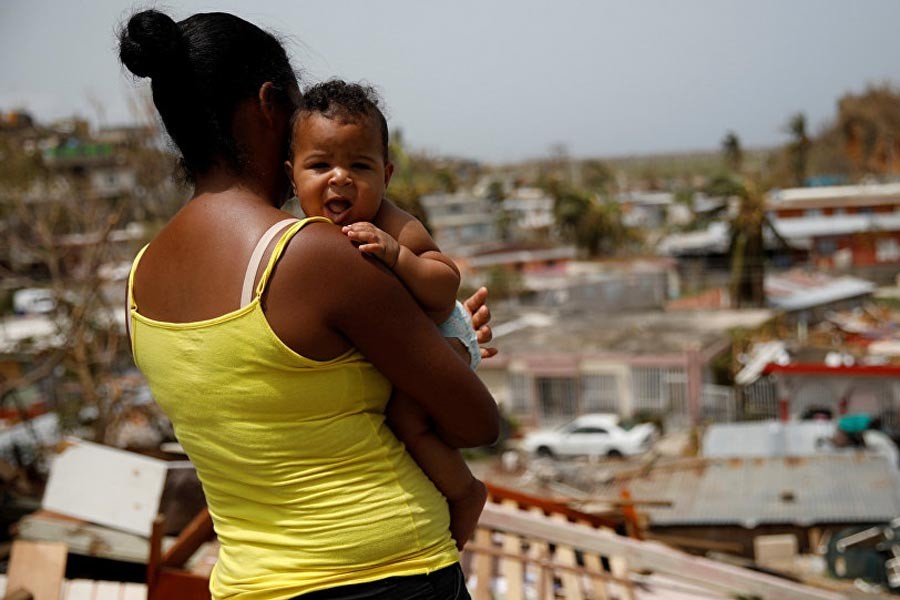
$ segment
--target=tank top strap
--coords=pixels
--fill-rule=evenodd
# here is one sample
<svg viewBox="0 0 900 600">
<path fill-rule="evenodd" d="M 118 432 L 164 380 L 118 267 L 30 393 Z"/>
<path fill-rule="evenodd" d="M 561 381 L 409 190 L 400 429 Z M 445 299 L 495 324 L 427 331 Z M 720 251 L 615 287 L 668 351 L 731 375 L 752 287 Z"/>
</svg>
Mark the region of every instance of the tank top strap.
<svg viewBox="0 0 900 600">
<path fill-rule="evenodd" d="M 129 273 L 127 286 L 128 298 L 128 309 L 137 309 L 134 299 L 133 289 L 135 273 L 142 256 L 150 244 L 146 244 L 138 252 L 134 259 Z"/>
<path fill-rule="evenodd" d="M 269 278 L 275 265 L 280 258 L 286 246 L 295 234 L 308 224 L 314 222 L 333 223 L 327 217 L 307 217 L 295 223 L 283 232 L 279 240 L 273 250 L 269 258 L 267 265 L 260 278 L 254 296 L 259 297 L 265 289 Z"/>
<path fill-rule="evenodd" d="M 133 289 L 135 273 L 141 258 L 149 245 L 149 243 L 141 248 L 134 259 L 128 276 L 127 287 L 127 315 L 125 321 L 125 326 L 129 339 L 133 344 L 132 327 L 132 312 L 137 308 L 135 303 Z"/>
</svg>

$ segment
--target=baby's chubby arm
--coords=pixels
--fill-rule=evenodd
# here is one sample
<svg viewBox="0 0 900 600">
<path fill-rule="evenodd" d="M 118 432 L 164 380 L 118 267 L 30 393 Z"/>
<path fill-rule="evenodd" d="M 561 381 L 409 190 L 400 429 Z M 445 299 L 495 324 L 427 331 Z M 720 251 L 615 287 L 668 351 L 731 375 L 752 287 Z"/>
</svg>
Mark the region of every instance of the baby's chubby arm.
<svg viewBox="0 0 900 600">
<path fill-rule="evenodd" d="M 342 231 L 352 240 L 358 243 L 360 251 L 377 257 L 396 274 L 424 310 L 435 322 L 440 323 L 447 319 L 453 310 L 460 281 L 459 271 L 453 261 L 441 253 L 423 225 L 416 219 L 385 200 L 375 220 L 379 227 L 372 223 L 360 222 L 343 227 Z"/>
</svg>

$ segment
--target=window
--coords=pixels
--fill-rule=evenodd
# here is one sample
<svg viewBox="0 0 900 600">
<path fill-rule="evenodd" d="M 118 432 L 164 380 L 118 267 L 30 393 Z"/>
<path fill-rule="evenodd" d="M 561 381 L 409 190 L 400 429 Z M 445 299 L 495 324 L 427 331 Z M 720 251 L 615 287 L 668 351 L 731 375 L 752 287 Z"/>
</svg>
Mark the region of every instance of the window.
<svg viewBox="0 0 900 600">
<path fill-rule="evenodd" d="M 683 369 L 675 368 L 632 368 L 632 383 L 635 412 L 670 413 L 685 414 L 687 409 L 686 399 L 687 393 L 687 376 Z"/>
<path fill-rule="evenodd" d="M 837 242 L 833 239 L 820 239 L 816 241 L 816 249 L 819 254 L 826 257 L 833 255 L 837 250 Z"/>
<path fill-rule="evenodd" d="M 613 374 L 592 374 L 584 374 L 582 381 L 582 411 L 586 413 L 605 412 L 620 413 L 620 409 L 617 377 Z"/>
<path fill-rule="evenodd" d="M 544 421 L 561 421 L 571 419 L 576 415 L 577 405 L 577 388 L 575 379 L 568 377 L 537 377 L 536 384 L 540 416 Z"/>
<path fill-rule="evenodd" d="M 529 375 L 519 372 L 512 372 L 510 375 L 510 411 L 514 414 L 529 414 L 533 411 L 534 405 L 534 396 L 532 383 L 532 379 Z"/>
<path fill-rule="evenodd" d="M 900 243 L 897 239 L 891 238 L 879 239 L 876 243 L 876 261 L 881 262 L 893 262 L 900 261 Z"/>
</svg>

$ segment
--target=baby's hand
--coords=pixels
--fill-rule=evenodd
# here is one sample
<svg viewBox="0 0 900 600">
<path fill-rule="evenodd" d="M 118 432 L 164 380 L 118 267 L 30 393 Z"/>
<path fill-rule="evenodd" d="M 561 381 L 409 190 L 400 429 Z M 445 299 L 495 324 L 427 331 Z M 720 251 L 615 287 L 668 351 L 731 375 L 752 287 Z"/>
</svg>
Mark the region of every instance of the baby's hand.
<svg viewBox="0 0 900 600">
<path fill-rule="evenodd" d="M 368 222 L 358 222 L 343 227 L 342 231 L 353 241 L 359 243 L 359 251 L 376 256 L 391 269 L 396 265 L 399 255 L 401 245 L 390 235 Z"/>
</svg>

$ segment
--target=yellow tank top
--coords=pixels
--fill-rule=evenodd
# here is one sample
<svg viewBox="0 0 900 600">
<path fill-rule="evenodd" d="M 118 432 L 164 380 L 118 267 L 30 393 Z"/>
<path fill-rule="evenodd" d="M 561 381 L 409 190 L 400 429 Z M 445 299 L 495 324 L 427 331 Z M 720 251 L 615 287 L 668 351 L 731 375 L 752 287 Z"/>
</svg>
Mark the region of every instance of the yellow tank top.
<svg viewBox="0 0 900 600">
<path fill-rule="evenodd" d="M 383 413 L 391 391 L 390 383 L 355 349 L 329 361 L 304 358 L 284 345 L 270 328 L 260 304 L 260 296 L 287 242 L 308 222 L 322 218 L 302 220 L 289 228 L 277 243 L 248 306 L 214 319 L 187 323 L 160 322 L 140 315 L 132 294 L 133 276 L 143 251 L 135 259 L 128 285 L 134 360 L 147 379 L 154 398 L 171 419 L 177 436 L 198 471 L 222 549 L 209 583 L 213 599 L 286 600 L 308 591 L 396 576 L 427 573 L 459 560 L 450 532 L 447 503 L 388 428 Z"/>
</svg>

